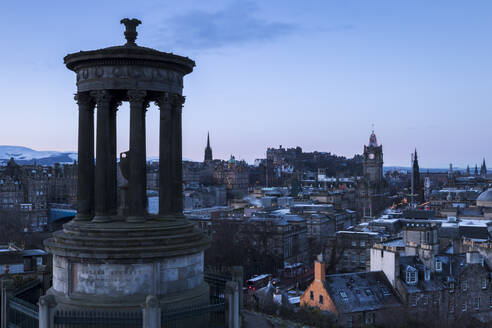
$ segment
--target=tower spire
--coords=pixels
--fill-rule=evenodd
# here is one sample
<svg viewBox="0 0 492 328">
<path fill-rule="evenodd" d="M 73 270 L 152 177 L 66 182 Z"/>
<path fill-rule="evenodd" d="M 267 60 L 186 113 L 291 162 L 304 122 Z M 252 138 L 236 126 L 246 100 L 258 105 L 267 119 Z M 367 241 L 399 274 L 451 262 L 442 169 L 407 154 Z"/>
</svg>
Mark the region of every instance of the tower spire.
<svg viewBox="0 0 492 328">
<path fill-rule="evenodd" d="M 207 132 L 207 144 L 205 149 L 204 160 L 205 162 L 209 161 L 212 161 L 212 150 L 210 145 L 210 141 L 209 132 Z"/>
</svg>

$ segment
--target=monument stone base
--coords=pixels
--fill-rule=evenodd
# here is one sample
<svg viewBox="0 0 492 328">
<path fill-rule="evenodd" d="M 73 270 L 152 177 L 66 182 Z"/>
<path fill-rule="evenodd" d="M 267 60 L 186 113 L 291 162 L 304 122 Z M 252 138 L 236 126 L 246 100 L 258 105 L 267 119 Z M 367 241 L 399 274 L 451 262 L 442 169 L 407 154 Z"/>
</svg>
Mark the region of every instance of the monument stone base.
<svg viewBox="0 0 492 328">
<path fill-rule="evenodd" d="M 204 249 L 209 245 L 209 239 L 192 224 L 183 218 L 160 218 L 156 217 L 141 223 L 127 223 L 124 217 L 113 217 L 110 223 L 97 223 L 86 221 L 72 221 L 64 225 L 64 229 L 54 233 L 53 237 L 45 241 L 46 249 L 53 254 L 53 285 L 49 293 L 55 296 L 58 309 L 84 308 L 99 310 L 140 310 L 149 294 L 157 298 L 162 309 L 177 308 L 184 306 L 208 304 L 209 300 L 209 289 L 203 278 L 204 262 Z"/>
</svg>

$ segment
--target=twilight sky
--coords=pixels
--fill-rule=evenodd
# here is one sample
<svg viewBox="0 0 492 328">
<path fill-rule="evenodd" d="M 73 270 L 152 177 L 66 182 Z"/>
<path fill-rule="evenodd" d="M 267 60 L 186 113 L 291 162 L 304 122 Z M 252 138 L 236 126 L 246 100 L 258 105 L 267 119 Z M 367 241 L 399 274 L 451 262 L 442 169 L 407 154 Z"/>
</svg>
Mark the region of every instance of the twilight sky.
<svg viewBox="0 0 492 328">
<path fill-rule="evenodd" d="M 207 131 L 210 131 L 214 157 L 226 159 L 232 154 L 249 161 L 265 156 L 266 147 L 282 145 L 286 147 L 300 146 L 305 150 L 327 151 L 349 157 L 361 152 L 374 124 L 378 141 L 383 144 L 385 165 L 409 165 L 411 150 L 418 147 L 420 167 L 447 167 L 450 162 L 457 166 L 473 166 L 485 157 L 492 167 L 492 2 L 487 0 L 461 1 L 379 1 L 321 0 L 291 1 L 281 0 L 259 1 L 190 0 L 144 1 L 60 1 L 1 1 L 2 19 L 0 77 L 0 144 L 25 146 L 40 150 L 77 150 L 77 108 L 72 96 L 75 91 L 75 74 L 63 66 L 63 58 L 67 53 L 124 44 L 123 27 L 118 21 L 124 17 L 138 18 L 144 22 L 139 28 L 138 44 L 191 57 L 197 64 L 195 71 L 186 77 L 184 91 L 187 99 L 183 112 L 183 156 L 195 160 L 202 160 Z M 152 105 L 147 114 L 147 155 L 158 155 L 158 110 Z M 118 151 L 128 150 L 129 107 L 123 106 L 118 113 Z"/>
</svg>

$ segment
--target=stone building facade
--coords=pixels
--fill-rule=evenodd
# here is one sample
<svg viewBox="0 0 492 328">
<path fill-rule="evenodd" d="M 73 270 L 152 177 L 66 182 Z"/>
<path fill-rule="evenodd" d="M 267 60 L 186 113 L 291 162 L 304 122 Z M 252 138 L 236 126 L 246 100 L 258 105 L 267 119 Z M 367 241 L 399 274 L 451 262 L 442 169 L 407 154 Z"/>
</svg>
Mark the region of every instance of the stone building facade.
<svg viewBox="0 0 492 328">
<path fill-rule="evenodd" d="M 55 166 L 21 165 L 16 164 L 14 160 L 10 160 L 6 167 L 0 168 L 0 209 L 8 211 L 19 219 L 25 231 L 35 231 L 44 230 L 48 223 L 48 212 L 50 204 L 57 203 L 62 203 L 69 206 L 75 207 L 77 187 L 77 164 L 55 164 Z"/>
<path fill-rule="evenodd" d="M 371 250 L 370 269 L 374 271 L 380 270 L 384 272 L 394 288 L 398 291 L 407 313 L 418 316 L 427 315 L 433 317 L 434 323 L 451 322 L 465 318 L 471 318 L 480 322 L 489 322 L 492 314 L 492 296 L 491 275 L 492 271 L 482 255 L 475 250 L 469 250 L 465 253 L 456 254 L 447 250 L 440 250 L 438 240 L 438 225 L 422 220 L 407 220 L 403 228 L 405 249 L 404 253 L 394 247 L 376 243 Z"/>
</svg>

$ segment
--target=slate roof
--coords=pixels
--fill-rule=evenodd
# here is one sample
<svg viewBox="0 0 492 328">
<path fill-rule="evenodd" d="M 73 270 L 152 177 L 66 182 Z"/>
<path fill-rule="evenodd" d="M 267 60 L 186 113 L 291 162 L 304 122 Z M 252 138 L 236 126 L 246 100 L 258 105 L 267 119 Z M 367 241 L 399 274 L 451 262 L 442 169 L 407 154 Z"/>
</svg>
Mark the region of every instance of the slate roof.
<svg viewBox="0 0 492 328">
<path fill-rule="evenodd" d="M 339 313 L 350 313 L 364 311 L 371 311 L 395 307 L 399 307 L 401 303 L 397 295 L 385 275 L 382 271 L 376 271 L 374 272 L 363 272 L 328 275 L 324 284 L 325 288 Z"/>
<path fill-rule="evenodd" d="M 418 210 L 408 209 L 403 212 L 403 216 L 406 218 L 417 219 L 427 219 L 434 218 L 435 216 L 435 212 L 431 210 Z"/>
<path fill-rule="evenodd" d="M 459 229 L 460 236 L 473 239 L 482 239 L 486 240 L 489 239 L 488 227 L 478 226 L 461 226 L 460 224 Z"/>
</svg>

